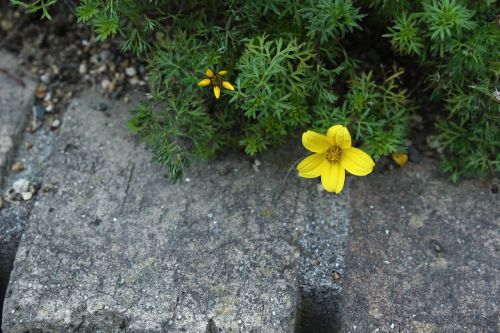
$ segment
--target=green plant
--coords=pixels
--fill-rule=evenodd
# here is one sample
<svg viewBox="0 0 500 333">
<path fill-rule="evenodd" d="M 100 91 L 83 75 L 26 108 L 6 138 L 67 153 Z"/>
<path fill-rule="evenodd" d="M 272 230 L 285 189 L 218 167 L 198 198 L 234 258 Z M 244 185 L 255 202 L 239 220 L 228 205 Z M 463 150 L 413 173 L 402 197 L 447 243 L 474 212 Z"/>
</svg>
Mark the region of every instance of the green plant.
<svg viewBox="0 0 500 333">
<path fill-rule="evenodd" d="M 488 18 L 494 8 L 495 1 L 488 0 L 471 3 L 469 9 L 467 3 L 454 0 L 424 1 L 411 13 L 402 13 L 395 16 L 395 24 L 389 28 L 390 33 L 384 36 L 390 39 L 393 46 L 399 53 L 417 55 L 422 65 L 432 69 L 427 81 L 433 91 L 432 98 L 436 101 L 440 101 L 443 109 L 436 125 L 438 143 L 442 156 L 444 169 L 450 173 L 452 181 L 457 181 L 461 175 L 478 176 L 493 175 L 500 170 L 500 104 L 494 93 L 499 88 L 500 68 L 500 29 L 494 21 Z"/>
<path fill-rule="evenodd" d="M 498 89 L 500 72 L 500 30 L 494 21 L 496 1 L 434 0 L 413 1 L 407 0 L 265 0 L 243 1 L 188 0 L 184 1 L 162 0 L 135 1 L 131 0 L 81 0 L 76 10 L 77 19 L 92 26 L 98 39 L 120 38 L 123 49 L 147 60 L 151 99 L 144 101 L 133 113 L 129 125 L 153 150 L 155 159 L 169 169 L 173 180 L 177 180 L 193 158 L 209 159 L 222 149 L 241 149 L 250 155 L 255 155 L 280 142 L 289 134 L 309 127 L 324 133 L 334 122 L 347 126 L 356 141 L 376 159 L 406 150 L 411 114 L 418 111 L 424 114 L 429 107 L 438 114 L 435 132 L 444 167 L 456 181 L 461 175 L 484 175 L 500 171 L 499 152 L 500 138 Z M 388 40 L 397 56 L 387 58 L 384 46 L 369 51 L 383 53 L 384 66 L 393 68 L 390 74 L 381 70 L 378 62 L 369 63 L 353 57 L 357 46 L 349 42 L 353 32 L 362 37 L 365 29 Z M 224 90 L 218 100 L 209 89 L 197 86 L 207 68 L 228 71 L 227 78 L 235 87 L 234 91 Z M 43 17 L 50 18 L 47 10 L 56 0 L 27 2 L 12 0 L 30 12 L 41 10 Z M 402 65 L 401 61 L 413 71 L 420 65 L 419 76 L 406 88 Z M 415 102 L 429 94 L 432 100 L 425 109 L 416 107 Z"/>
<path fill-rule="evenodd" d="M 350 84 L 350 89 L 341 105 L 336 107 L 332 110 L 326 109 L 318 110 L 318 117 L 313 124 L 315 129 L 323 131 L 333 124 L 343 124 L 353 128 L 353 139 L 364 143 L 363 148 L 373 156 L 375 160 L 392 153 L 406 151 L 405 142 L 407 138 L 409 118 L 412 108 L 407 97 L 407 92 L 399 87 L 395 80 L 404 72 L 400 69 L 394 73 L 378 85 L 373 78 L 373 72 L 363 73 L 352 80 Z"/>
<path fill-rule="evenodd" d="M 51 19 L 51 17 L 49 13 L 49 7 L 53 5 L 58 1 L 56 0 L 37 0 L 30 2 L 32 3 L 27 3 L 23 1 L 17 0 L 11 0 L 12 3 L 21 7 L 24 8 L 27 13 L 33 13 L 40 12 L 42 13 L 41 18 L 44 19 Z"/>
</svg>

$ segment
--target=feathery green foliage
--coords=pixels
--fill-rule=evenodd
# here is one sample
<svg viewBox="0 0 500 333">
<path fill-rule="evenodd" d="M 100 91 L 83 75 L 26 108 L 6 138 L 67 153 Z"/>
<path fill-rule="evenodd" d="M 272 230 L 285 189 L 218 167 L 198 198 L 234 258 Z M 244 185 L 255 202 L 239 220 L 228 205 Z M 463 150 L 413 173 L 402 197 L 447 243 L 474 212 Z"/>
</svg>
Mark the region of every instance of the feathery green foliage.
<svg viewBox="0 0 500 333">
<path fill-rule="evenodd" d="M 173 180 L 177 180 L 193 158 L 208 159 L 222 149 L 241 149 L 250 155 L 255 155 L 280 142 L 291 133 L 312 127 L 323 132 L 335 122 L 349 127 L 354 139 L 376 159 L 406 150 L 412 112 L 428 112 L 414 104 L 429 93 L 433 101 L 428 105 L 439 114 L 435 128 L 438 151 L 442 155 L 444 168 L 455 182 L 462 175 L 483 175 L 500 172 L 500 92 L 500 29 L 495 20 L 497 0 L 468 1 L 462 0 L 360 0 L 228 0 L 223 2 L 212 0 L 145 0 L 81 0 L 76 10 L 77 19 L 92 26 L 99 40 L 114 37 L 122 40 L 122 49 L 145 58 L 149 62 L 148 73 L 151 98 L 137 107 L 128 125 L 153 150 L 155 159 L 169 169 Z M 386 60 L 385 68 L 393 66 L 390 73 L 381 72 L 379 63 L 367 63 L 355 58 L 356 46 L 349 43 L 352 34 L 362 35 L 365 30 L 378 34 L 392 46 L 395 56 Z M 197 86 L 207 68 L 230 71 L 224 78 L 234 85 L 235 91 L 223 90 L 219 99 L 215 98 L 210 88 Z M 57 0 L 38 0 L 30 2 L 10 0 L 30 12 L 41 11 L 44 18 L 49 18 L 48 9 Z M 409 81 L 416 86 L 403 87 L 405 70 L 397 59 L 414 71 L 419 67 L 417 80 Z M 369 52 L 386 52 L 383 47 Z"/>
<path fill-rule="evenodd" d="M 495 7 L 496 1 L 487 0 L 479 1 L 468 7 L 466 2 L 452 0 L 424 1 L 411 13 L 402 13 L 395 16 L 395 24 L 389 29 L 390 33 L 385 35 L 399 53 L 419 55 L 421 65 L 432 68 L 427 81 L 433 91 L 432 96 L 435 101 L 440 101 L 444 109 L 437 123 L 436 128 L 438 132 L 437 141 L 443 160 L 443 168 L 450 173 L 452 181 L 457 181 L 461 175 L 472 176 L 493 175 L 500 171 L 500 100 L 494 96 L 499 87 L 500 69 L 500 28 L 494 21 L 488 18 Z M 425 44 L 425 48 L 417 47 Z"/>
</svg>

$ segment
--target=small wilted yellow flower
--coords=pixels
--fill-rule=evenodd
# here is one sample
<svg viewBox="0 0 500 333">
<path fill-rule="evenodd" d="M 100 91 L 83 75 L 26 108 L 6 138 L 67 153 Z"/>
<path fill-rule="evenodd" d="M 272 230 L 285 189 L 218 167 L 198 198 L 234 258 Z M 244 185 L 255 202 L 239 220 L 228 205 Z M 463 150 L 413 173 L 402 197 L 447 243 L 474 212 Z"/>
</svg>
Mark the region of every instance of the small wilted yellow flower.
<svg viewBox="0 0 500 333">
<path fill-rule="evenodd" d="M 218 99 L 220 96 L 220 88 L 221 86 L 229 90 L 234 90 L 234 87 L 228 81 L 224 81 L 222 77 L 223 76 L 227 74 L 228 72 L 224 70 L 220 71 L 216 74 L 210 69 L 207 69 L 206 74 L 207 78 L 199 82 L 198 81 L 198 86 L 202 86 L 203 87 L 212 84 L 215 97 Z"/>
<path fill-rule="evenodd" d="M 401 167 L 404 167 L 406 164 L 408 160 L 408 156 L 406 153 L 400 152 L 398 153 L 393 153 L 391 156 L 394 161 Z"/>
<path fill-rule="evenodd" d="M 305 148 L 314 153 L 300 162 L 297 167 L 300 176 L 306 178 L 312 178 L 321 177 L 321 182 L 324 188 L 329 192 L 340 193 L 344 186 L 345 178 L 345 171 L 357 176 L 364 176 L 371 173 L 375 164 L 372 158 L 365 152 L 357 148 L 351 146 L 351 137 L 346 127 L 340 125 L 336 125 L 329 128 L 326 136 L 312 131 L 305 132 L 302 136 L 302 142 Z"/>
</svg>

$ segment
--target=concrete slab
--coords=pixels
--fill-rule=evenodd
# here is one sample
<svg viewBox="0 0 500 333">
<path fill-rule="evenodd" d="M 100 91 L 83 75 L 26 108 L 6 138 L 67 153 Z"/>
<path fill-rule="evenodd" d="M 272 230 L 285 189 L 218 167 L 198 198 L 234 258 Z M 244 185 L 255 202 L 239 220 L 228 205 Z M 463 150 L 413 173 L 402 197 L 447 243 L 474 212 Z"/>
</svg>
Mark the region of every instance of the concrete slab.
<svg viewBox="0 0 500 333">
<path fill-rule="evenodd" d="M 1 187 L 5 174 L 5 170 L 9 163 L 11 155 L 15 149 L 16 145 L 22 134 L 28 119 L 34 97 L 35 83 L 31 80 L 26 78 L 20 79 L 17 71 L 18 67 L 16 59 L 8 53 L 0 50 L 0 185 Z"/>
<path fill-rule="evenodd" d="M 340 305 L 343 288 L 343 278 L 345 270 L 345 256 L 351 213 L 350 188 L 349 184 L 351 179 L 348 177 L 346 186 L 340 195 L 336 196 L 329 193 L 321 192 L 316 196 L 311 196 L 311 209 L 308 215 L 308 219 L 305 225 L 304 232 L 299 241 L 301 249 L 301 261 L 299 279 L 300 301 L 297 325 L 295 333 L 328 333 L 337 331 L 339 323 Z M 329 196 L 331 200 L 325 200 L 321 196 Z"/>
<path fill-rule="evenodd" d="M 255 171 L 251 161 L 241 155 L 229 154 L 213 162 L 196 164 L 187 174 L 182 184 L 170 185 L 163 170 L 150 161 L 152 157 L 125 128 L 128 107 L 119 103 L 109 106 L 108 115 L 91 107 L 101 98 L 91 93 L 73 102 L 65 116 L 53 157 L 49 161 L 44 183 L 54 184 L 54 192 L 40 193 L 31 214 L 29 227 L 20 245 L 5 302 L 3 328 L 5 333 L 41 330 L 45 332 L 83 331 L 176 332 L 294 332 L 298 295 L 299 252 L 297 243 L 306 222 L 314 216 L 333 216 L 332 196 L 318 191 L 309 181 L 292 175 L 284 181 L 288 169 L 304 152 L 301 147 L 283 148 L 264 157 L 259 171 Z"/>
<path fill-rule="evenodd" d="M 28 78 L 23 77 L 21 82 L 16 59 L 12 55 L 0 50 L 0 202 L 0 309 L 0 313 L 2 309 L 3 300 L 12 267 L 12 263 L 15 253 L 17 247 L 17 243 L 12 241 L 11 234 L 15 232 L 18 223 L 14 223 L 12 218 L 6 214 L 6 203 L 3 197 L 2 183 L 6 181 L 6 175 L 11 163 L 13 156 L 17 150 L 29 117 L 34 96 L 35 85 L 33 81 Z"/>
<path fill-rule="evenodd" d="M 500 258 L 500 223 L 499 196 L 491 192 L 490 187 L 482 185 L 480 180 L 466 180 L 456 186 L 449 183 L 444 176 L 437 173 L 438 163 L 427 159 L 420 164 L 409 163 L 406 168 L 386 174 L 376 174 L 354 181 L 351 190 L 353 204 L 352 229 L 348 246 L 347 263 L 348 270 L 344 283 L 344 299 L 342 305 L 341 332 L 499 332 Z"/>
<path fill-rule="evenodd" d="M 8 284 L 10 275 L 20 239 L 28 222 L 32 207 L 36 201 L 37 193 L 35 192 L 32 198 L 26 201 L 17 201 L 7 202 L 7 198 L 12 197 L 11 190 L 16 182 L 24 179 L 34 186 L 38 192 L 46 190 L 50 184 L 44 184 L 43 179 L 53 147 L 53 143 L 57 138 L 57 132 L 51 131 L 49 128 L 43 127 L 34 132 L 26 132 L 16 147 L 16 151 L 12 156 L 11 160 L 23 162 L 24 170 L 17 172 L 8 172 L 4 178 L 4 186 L 0 188 L 0 194 L 5 197 L 3 206 L 0 210 L 0 309 L 2 309 L 5 292 Z"/>
</svg>

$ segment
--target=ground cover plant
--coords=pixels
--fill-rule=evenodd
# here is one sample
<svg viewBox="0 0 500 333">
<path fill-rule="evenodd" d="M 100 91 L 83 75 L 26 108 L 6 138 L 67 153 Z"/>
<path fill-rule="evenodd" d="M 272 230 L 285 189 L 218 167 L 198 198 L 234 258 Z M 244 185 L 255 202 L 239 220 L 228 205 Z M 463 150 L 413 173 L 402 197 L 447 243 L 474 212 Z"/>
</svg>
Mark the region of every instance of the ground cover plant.
<svg viewBox="0 0 500 333">
<path fill-rule="evenodd" d="M 137 106 L 128 125 L 152 149 L 155 160 L 167 167 L 173 180 L 178 180 L 194 158 L 209 159 L 222 150 L 239 149 L 252 156 L 259 154 L 293 134 L 308 130 L 325 133 L 334 125 L 344 125 L 351 134 L 353 143 L 377 161 L 385 156 L 395 156 L 396 161 L 408 153 L 409 139 L 417 141 L 412 133 L 412 120 L 415 114 L 425 118 L 433 135 L 427 135 L 427 142 L 441 156 L 443 168 L 455 182 L 462 176 L 494 176 L 500 169 L 500 27 L 497 1 L 426 0 L 422 1 L 396 0 L 357 1 L 335 0 L 176 1 L 166 0 L 81 0 L 75 8 L 78 19 L 92 27 L 99 39 L 115 38 L 122 41 L 122 49 L 148 61 L 149 99 Z M 50 18 L 50 8 L 57 0 L 11 1 L 30 12 L 39 12 L 43 18 Z M 377 44 L 368 51 L 363 47 L 371 41 Z"/>
</svg>

